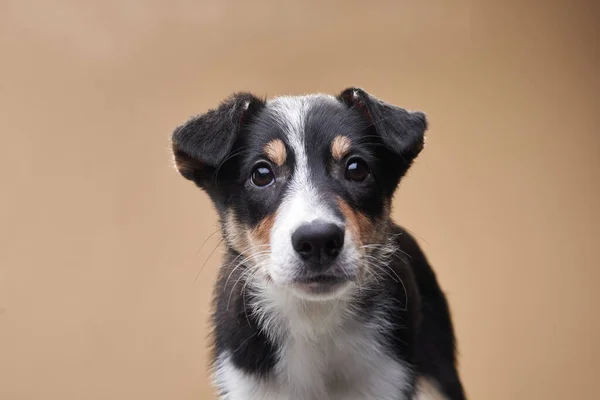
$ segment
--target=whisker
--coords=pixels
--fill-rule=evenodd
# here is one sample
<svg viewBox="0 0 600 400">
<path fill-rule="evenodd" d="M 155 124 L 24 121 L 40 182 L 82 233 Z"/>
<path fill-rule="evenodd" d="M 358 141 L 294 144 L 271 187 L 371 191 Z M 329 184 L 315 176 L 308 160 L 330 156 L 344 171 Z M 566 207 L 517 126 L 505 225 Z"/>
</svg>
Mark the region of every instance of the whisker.
<svg viewBox="0 0 600 400">
<path fill-rule="evenodd" d="M 406 286 L 402 279 L 390 263 L 390 258 L 395 258 L 401 261 L 405 264 L 409 263 L 397 253 L 398 251 L 409 257 L 411 256 L 397 247 L 390 244 L 374 244 L 362 245 L 361 247 L 366 250 L 372 249 L 374 251 L 380 250 L 381 254 L 364 254 L 364 261 L 367 266 L 371 266 L 373 268 L 367 268 L 370 272 L 379 274 L 381 272 L 386 274 L 395 282 L 401 284 L 405 295 L 406 302 L 404 312 L 408 306 L 408 294 Z"/>
<path fill-rule="evenodd" d="M 246 287 L 250 281 L 252 281 L 259 271 L 259 268 L 257 267 L 252 275 L 246 279 L 245 283 L 243 286 L 241 290 L 242 294 L 242 299 L 245 317 L 248 324 L 250 327 L 250 323 L 249 318 L 247 313 L 246 296 Z"/>
<path fill-rule="evenodd" d="M 199 276 L 202 271 L 211 257 L 217 249 L 220 246 L 224 239 L 220 239 L 220 240 L 210 253 L 206 259 L 198 272 L 195 277 L 193 281 L 193 285 L 195 283 Z"/>
<path fill-rule="evenodd" d="M 262 255 L 270 253 L 269 252 L 265 250 L 260 252 L 256 252 L 244 258 L 239 262 L 236 265 L 230 272 L 230 273 L 224 285 L 224 291 L 227 287 L 227 285 L 232 275 L 237 269 L 238 268 L 243 265 L 247 262 Z M 230 266 L 235 260 L 229 264 Z M 241 255 L 237 257 L 235 258 L 238 259 Z"/>
<path fill-rule="evenodd" d="M 208 236 L 203 242 L 201 246 L 197 252 L 196 256 L 198 256 L 200 253 L 202 249 L 211 238 L 218 233 L 219 233 L 219 229 L 217 229 L 217 230 Z"/>
<path fill-rule="evenodd" d="M 248 268 L 248 269 L 244 271 L 232 286 L 230 290 L 230 294 L 229 295 L 226 310 L 229 310 L 229 307 L 232 296 L 235 289 L 240 280 L 246 276 L 252 274 L 253 270 L 252 268 Z M 240 292 L 241 293 L 243 294 L 242 290 L 245 288 L 245 284 Z M 226 287 L 224 287 L 225 291 Z"/>
</svg>

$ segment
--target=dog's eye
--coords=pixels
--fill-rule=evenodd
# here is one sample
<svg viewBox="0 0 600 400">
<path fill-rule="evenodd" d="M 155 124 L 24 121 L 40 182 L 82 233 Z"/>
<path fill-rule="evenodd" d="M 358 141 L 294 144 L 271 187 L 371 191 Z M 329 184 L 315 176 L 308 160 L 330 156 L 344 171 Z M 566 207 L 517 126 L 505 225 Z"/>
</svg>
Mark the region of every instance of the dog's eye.
<svg viewBox="0 0 600 400">
<path fill-rule="evenodd" d="M 265 163 L 260 163 L 254 167 L 251 174 L 251 180 L 254 185 L 258 187 L 263 187 L 267 186 L 271 184 L 275 181 L 274 175 L 269 165 Z"/>
<path fill-rule="evenodd" d="M 346 168 L 345 174 L 345 178 L 351 181 L 360 182 L 365 180 L 370 174 L 370 172 L 367 163 L 363 160 L 359 158 L 351 158 L 348 162 Z"/>
</svg>

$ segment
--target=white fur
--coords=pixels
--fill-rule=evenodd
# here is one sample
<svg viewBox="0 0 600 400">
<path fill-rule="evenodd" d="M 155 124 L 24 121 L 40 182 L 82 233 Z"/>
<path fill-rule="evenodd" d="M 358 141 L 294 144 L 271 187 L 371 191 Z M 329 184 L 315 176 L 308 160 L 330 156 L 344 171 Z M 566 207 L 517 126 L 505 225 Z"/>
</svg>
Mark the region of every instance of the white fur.
<svg viewBox="0 0 600 400">
<path fill-rule="evenodd" d="M 271 260 L 267 267 L 272 278 L 277 284 L 290 284 L 301 264 L 291 242 L 292 233 L 301 225 L 318 219 L 343 226 L 343 222 L 329 209 L 320 200 L 319 194 L 310 179 L 310 169 L 304 141 L 305 120 L 308 112 L 316 103 L 326 101 L 339 106 L 338 102 L 333 97 L 326 95 L 310 95 L 297 97 L 279 97 L 269 101 L 268 105 L 275 113 L 279 123 L 285 130 L 285 134 L 292 151 L 296 162 L 292 180 L 281 205 L 278 209 L 271 236 Z M 345 245 L 339 257 L 340 264 L 352 266 L 358 256 L 350 233 L 347 229 L 344 241 Z M 355 271 L 345 271 L 350 274 Z"/>
<path fill-rule="evenodd" d="M 267 299 L 254 306 L 260 317 L 260 322 L 279 345 L 278 361 L 269 380 L 262 380 L 253 375 L 244 374 L 233 365 L 227 353 L 219 356 L 216 372 L 216 381 L 219 386 L 227 388 L 230 394 L 223 399 L 234 400 L 297 400 L 351 400 L 355 399 L 398 400 L 402 389 L 406 387 L 409 372 L 406 366 L 392 358 L 384 346 L 381 331 L 386 329 L 385 308 L 381 308 L 373 317 L 372 322 L 366 324 L 354 318 L 346 298 L 324 302 L 299 301 L 298 297 L 272 285 L 264 294 Z"/>
</svg>

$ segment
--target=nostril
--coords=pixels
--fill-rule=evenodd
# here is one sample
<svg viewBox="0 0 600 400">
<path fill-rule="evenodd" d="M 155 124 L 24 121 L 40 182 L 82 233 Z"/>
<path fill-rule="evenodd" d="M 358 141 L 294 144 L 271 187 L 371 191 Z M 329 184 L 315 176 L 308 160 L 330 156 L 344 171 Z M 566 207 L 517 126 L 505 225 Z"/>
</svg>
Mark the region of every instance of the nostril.
<svg viewBox="0 0 600 400">
<path fill-rule="evenodd" d="M 303 254 L 308 254 L 312 253 L 313 249 L 313 247 L 310 243 L 306 242 L 302 244 L 298 250 L 298 252 L 302 253 Z"/>
<path fill-rule="evenodd" d="M 341 246 L 340 246 L 338 241 L 336 240 L 331 240 L 326 243 L 325 250 L 326 254 L 330 256 L 335 256 L 339 254 Z"/>
</svg>

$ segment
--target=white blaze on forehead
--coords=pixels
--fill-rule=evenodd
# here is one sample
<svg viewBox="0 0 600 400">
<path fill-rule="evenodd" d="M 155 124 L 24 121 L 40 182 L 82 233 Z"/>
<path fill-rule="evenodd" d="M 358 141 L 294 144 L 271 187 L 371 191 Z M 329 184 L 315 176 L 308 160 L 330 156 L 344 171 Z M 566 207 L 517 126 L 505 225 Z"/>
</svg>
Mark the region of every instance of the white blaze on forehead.
<svg viewBox="0 0 600 400">
<path fill-rule="evenodd" d="M 330 104 L 339 105 L 334 97 L 326 95 L 309 95 L 294 97 L 281 97 L 268 101 L 267 106 L 273 113 L 278 125 L 282 130 L 293 153 L 295 165 L 289 188 L 285 194 L 274 224 L 271 244 L 275 271 L 271 271 L 283 279 L 292 272 L 290 266 L 294 264 L 295 254 L 291 244 L 291 235 L 296 228 L 303 224 L 318 219 L 338 223 L 342 223 L 334 214 L 321 200 L 318 192 L 310 178 L 310 163 L 306 151 L 305 140 L 306 118 L 312 107 L 316 107 L 322 104 Z"/>
<path fill-rule="evenodd" d="M 294 173 L 294 180 L 298 182 L 307 181 L 309 175 L 308 160 L 305 147 L 305 125 L 308 113 L 310 112 L 311 108 L 328 103 L 332 105 L 340 106 L 336 99 L 329 95 L 318 94 L 292 97 L 278 97 L 267 102 L 267 107 L 272 110 L 280 128 L 282 128 L 291 148 L 294 152 L 296 163 L 296 167 Z"/>
<path fill-rule="evenodd" d="M 308 95 L 295 97 L 281 97 L 273 99 L 268 103 L 268 107 L 274 112 L 276 120 L 283 131 L 294 154 L 295 166 L 290 187 L 284 199 L 284 203 L 296 203 L 294 209 L 298 211 L 305 208 L 313 211 L 323 211 L 315 209 L 319 207 L 319 196 L 310 179 L 310 168 L 305 143 L 305 123 L 311 108 L 327 102 L 338 104 L 333 97 L 326 95 Z M 317 218 L 309 218 L 306 222 Z"/>
</svg>

